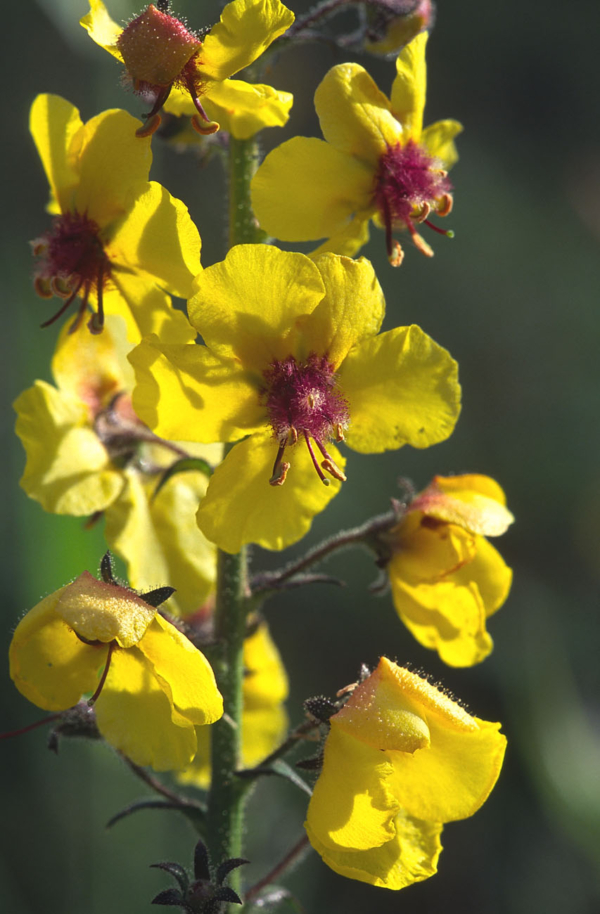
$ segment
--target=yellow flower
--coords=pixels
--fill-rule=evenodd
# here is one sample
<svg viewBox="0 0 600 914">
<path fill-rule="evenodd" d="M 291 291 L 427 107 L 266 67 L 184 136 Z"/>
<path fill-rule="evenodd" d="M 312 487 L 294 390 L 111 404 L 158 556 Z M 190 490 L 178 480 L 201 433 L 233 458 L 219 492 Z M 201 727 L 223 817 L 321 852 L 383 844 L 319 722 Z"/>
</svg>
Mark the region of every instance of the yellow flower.
<svg viewBox="0 0 600 914">
<path fill-rule="evenodd" d="M 377 669 L 355 689 L 342 709 L 330 719 L 331 727 L 325 746 L 323 767 L 309 804 L 306 827 L 310 842 L 330 868 L 344 876 L 391 889 L 399 889 L 435 874 L 441 846 L 439 837 L 444 823 L 472 816 L 487 799 L 499 775 L 507 740 L 498 732 L 500 725 L 470 716 L 461 706 L 422 678 L 382 657 Z"/>
<path fill-rule="evenodd" d="M 108 110 L 83 124 L 75 107 L 59 96 L 39 95 L 33 103 L 30 116 L 30 128 L 50 184 L 51 196 L 48 210 L 54 217 L 51 229 L 33 243 L 34 254 L 40 258 L 36 268 L 35 289 L 45 299 L 56 295 L 66 300 L 56 315 L 41 326 L 49 325 L 79 298 L 79 311 L 73 327 L 77 326 L 94 303 L 96 308 L 88 325 L 93 332 L 101 331 L 105 314 L 120 314 L 126 320 L 128 337 L 133 343 L 152 330 L 160 329 L 173 343 L 189 340 L 189 328 L 183 316 L 172 309 L 169 294 L 188 298 L 193 278 L 200 268 L 200 238 L 186 207 L 157 182 L 147 182 L 152 159 L 150 140 L 137 141 L 133 132 L 138 122 L 123 110 Z"/>
<path fill-rule="evenodd" d="M 480 475 L 462 475 L 451 477 L 437 477 L 411 504 L 408 512 L 399 525 L 389 533 L 388 542 L 393 554 L 387 567 L 395 606 L 401 619 L 422 645 L 438 651 L 442 660 L 452 666 L 470 666 L 483 660 L 492 651 L 493 643 L 486 629 L 486 619 L 505 602 L 511 586 L 512 572 L 485 537 L 503 534 L 514 519 L 507 508 L 504 493 L 493 479 Z"/>
<path fill-rule="evenodd" d="M 408 229 L 419 251 L 431 257 L 433 251 L 416 230 L 416 224 L 424 223 L 438 232 L 446 233 L 428 220 L 431 211 L 445 217 L 453 207 L 447 169 L 458 159 L 453 138 L 463 128 L 454 120 L 443 120 L 422 129 L 426 89 L 425 47 L 428 33 L 422 32 L 401 52 L 396 63 L 397 72 L 389 100 L 378 88 L 368 73 L 356 63 L 334 66 L 326 75 L 315 93 L 315 105 L 325 140 L 297 137 L 282 144 L 268 155 L 253 179 L 253 206 L 263 229 L 283 241 L 306 241 L 327 238 L 316 252 L 331 251 L 353 257 L 369 238 L 369 219 L 385 229 L 387 251 L 391 264 L 398 266 L 404 255 L 392 233 L 397 229 Z"/>
<path fill-rule="evenodd" d="M 225 128 L 242 140 L 263 126 L 285 123 L 291 103 L 290 93 L 279 93 L 267 86 L 254 86 L 227 78 L 253 63 L 275 39 L 285 32 L 294 21 L 294 14 L 278 0 L 234 0 L 226 5 L 217 24 L 203 33 L 192 33 L 179 19 L 151 4 L 122 30 L 112 19 L 101 0 L 90 0 L 90 12 L 80 21 L 92 39 L 124 64 L 135 91 L 147 99 L 151 107 L 145 125 L 137 131 L 140 137 L 150 136 L 161 122 L 159 112 L 162 107 L 176 114 L 191 113 L 194 128 L 201 134 L 212 134 L 221 127 L 214 117 L 223 118 Z M 250 119 L 259 125 L 248 132 Z"/>
<path fill-rule="evenodd" d="M 187 765 L 196 752 L 196 726 L 212 723 L 222 715 L 223 705 L 210 664 L 197 648 L 140 596 L 127 588 L 99 581 L 86 571 L 73 582 L 45 598 L 24 617 L 17 627 L 10 648 L 10 674 L 20 692 L 35 705 L 48 711 L 62 711 L 73 707 L 85 695 L 91 692 L 98 728 L 105 739 L 139 765 L 150 765 L 157 770 L 177 769 Z"/>
<path fill-rule="evenodd" d="M 242 757 L 241 762 L 244 767 L 255 767 L 281 743 L 287 731 L 288 719 L 283 704 L 288 694 L 288 681 L 279 653 L 269 633 L 266 623 L 261 622 L 258 628 L 244 643 L 244 666 L 242 732 Z M 177 776 L 182 782 L 195 784 L 206 789 L 210 782 L 210 728 L 197 728 L 198 751 L 191 765 Z"/>
<path fill-rule="evenodd" d="M 135 412 L 164 439 L 238 442 L 212 476 L 198 513 L 198 524 L 207 538 L 228 552 L 237 552 L 244 543 L 255 542 L 269 549 L 281 549 L 304 536 L 314 515 L 324 509 L 344 479 L 342 458 L 330 441 L 347 439 L 348 446 L 362 453 L 378 453 L 408 444 L 420 448 L 442 441 L 451 433 L 458 415 L 460 394 L 455 361 L 416 326 L 399 328 L 377 335 L 384 316 L 384 299 L 371 264 L 327 254 L 314 261 L 301 254 L 284 252 L 267 245 L 242 245 L 232 248 L 225 261 L 210 267 L 197 276 L 197 291 L 189 303 L 189 317 L 207 345 L 165 345 L 155 337 L 144 340 L 129 356 L 138 377 L 133 397 Z"/>
<path fill-rule="evenodd" d="M 129 579 L 136 589 L 152 588 L 166 581 L 178 591 L 168 604 L 171 611 L 186 614 L 193 612 L 208 596 L 216 576 L 214 549 L 199 532 L 194 515 L 207 484 L 206 475 L 196 470 L 175 475 L 152 497 L 161 473 L 178 458 L 170 446 L 164 447 L 139 420 L 130 406 L 134 375 L 126 357 L 129 350 L 122 318 L 108 316 L 105 331 L 96 337 L 82 328 L 70 335 L 64 327 L 51 365 L 57 387 L 40 380 L 20 395 L 15 404 L 18 416 L 16 430 L 27 452 L 27 461 L 21 485 L 48 512 L 80 516 L 106 512 L 106 537 L 111 548 L 127 562 Z"/>
</svg>

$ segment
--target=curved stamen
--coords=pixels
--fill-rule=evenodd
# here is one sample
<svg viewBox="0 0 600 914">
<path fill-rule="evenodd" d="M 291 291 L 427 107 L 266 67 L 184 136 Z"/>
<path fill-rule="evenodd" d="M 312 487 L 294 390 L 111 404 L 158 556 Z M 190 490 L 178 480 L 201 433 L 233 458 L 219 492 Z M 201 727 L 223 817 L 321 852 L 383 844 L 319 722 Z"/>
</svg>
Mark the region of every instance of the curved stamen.
<svg viewBox="0 0 600 914">
<path fill-rule="evenodd" d="M 330 482 L 325 476 L 318 462 L 310 441 L 310 439 L 307 433 L 308 432 L 304 432 L 304 436 L 310 456 L 312 460 L 315 469 L 321 481 L 324 485 L 329 486 Z"/>
<path fill-rule="evenodd" d="M 89 707 L 92 707 L 99 697 L 105 684 L 111 663 L 112 655 L 116 646 L 116 641 L 109 642 L 106 663 L 98 685 L 94 693 L 87 703 Z"/>
</svg>

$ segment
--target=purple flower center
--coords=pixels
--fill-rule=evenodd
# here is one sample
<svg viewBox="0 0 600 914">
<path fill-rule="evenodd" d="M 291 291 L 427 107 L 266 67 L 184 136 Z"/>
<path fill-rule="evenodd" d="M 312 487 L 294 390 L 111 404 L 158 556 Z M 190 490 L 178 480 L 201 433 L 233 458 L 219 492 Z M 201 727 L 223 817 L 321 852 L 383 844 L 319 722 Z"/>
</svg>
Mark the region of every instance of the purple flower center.
<svg viewBox="0 0 600 914">
<path fill-rule="evenodd" d="M 293 355 L 281 361 L 274 361 L 263 374 L 265 381 L 264 397 L 271 427 L 279 447 L 270 483 L 274 485 L 283 485 L 290 465 L 283 460 L 285 448 L 295 445 L 299 438 L 303 437 L 319 478 L 327 486 L 330 481 L 324 476 L 323 469 L 339 480 L 345 480 L 345 476 L 337 466 L 326 449 L 326 444 L 330 439 L 343 440 L 343 431 L 348 425 L 349 417 L 347 404 L 338 388 L 334 368 L 327 358 L 313 353 L 307 359 L 305 363 L 298 363 Z M 319 464 L 312 442 L 314 442 L 324 459 Z"/>
<path fill-rule="evenodd" d="M 34 285 L 37 292 L 43 299 L 57 296 L 66 300 L 57 313 L 41 326 L 46 327 L 61 316 L 78 296 L 82 298 L 78 314 L 71 329 L 75 331 L 87 309 L 90 292 L 95 288 L 97 294 L 98 308 L 97 313 L 93 315 L 89 325 L 92 332 L 101 332 L 103 324 L 103 291 L 110 274 L 111 265 L 99 237 L 99 227 L 94 221 L 77 213 L 68 213 L 54 218 L 51 229 L 33 243 L 34 255 L 39 258 L 35 271 Z"/>
<path fill-rule="evenodd" d="M 439 160 L 429 155 L 422 146 L 411 140 L 404 145 L 389 146 L 381 157 L 374 181 L 373 197 L 385 227 L 388 256 L 394 265 L 399 265 L 403 257 L 399 243 L 394 241 L 392 234 L 395 228 L 404 227 L 408 228 L 416 245 L 425 255 L 432 256 L 432 250 L 416 231 L 415 223 L 422 222 L 441 234 L 450 234 L 431 223 L 427 218 L 433 209 L 440 216 L 446 216 L 452 209 L 451 184 Z"/>
</svg>

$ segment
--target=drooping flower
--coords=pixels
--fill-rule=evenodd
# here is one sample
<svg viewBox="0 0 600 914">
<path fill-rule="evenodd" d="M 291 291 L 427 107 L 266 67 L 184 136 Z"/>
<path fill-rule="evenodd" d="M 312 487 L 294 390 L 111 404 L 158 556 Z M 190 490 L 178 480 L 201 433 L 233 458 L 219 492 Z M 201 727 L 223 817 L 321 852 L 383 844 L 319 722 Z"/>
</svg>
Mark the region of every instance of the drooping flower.
<svg viewBox="0 0 600 914">
<path fill-rule="evenodd" d="M 453 666 L 470 666 L 483 660 L 492 651 L 493 643 L 486 629 L 486 619 L 505 602 L 511 586 L 512 572 L 485 537 L 502 535 L 514 519 L 506 507 L 506 499 L 500 486 L 489 477 L 473 474 L 450 477 L 437 477 L 411 504 L 405 517 L 385 538 L 392 554 L 387 568 L 395 607 L 401 619 L 421 644 L 438 652 L 443 661 Z"/>
<path fill-rule="evenodd" d="M 261 622 L 257 628 L 244 642 L 244 664 L 241 766 L 252 767 L 258 764 L 281 743 L 288 727 L 288 718 L 283 704 L 288 695 L 288 681 L 281 659 L 265 622 Z M 211 733 L 210 728 L 197 728 L 198 747 L 197 754 L 189 767 L 177 776 L 183 782 L 196 784 L 201 787 L 207 787 L 210 782 L 210 761 Z"/>
<path fill-rule="evenodd" d="M 328 254 L 313 260 L 301 254 L 284 252 L 267 245 L 242 245 L 232 248 L 225 261 L 208 268 L 197 277 L 196 293 L 188 304 L 190 319 L 206 345 L 165 345 L 155 337 L 146 339 L 129 355 L 138 379 L 133 398 L 135 412 L 164 439 L 237 442 L 212 476 L 198 513 L 199 529 L 225 551 L 237 552 L 244 543 L 254 542 L 270 549 L 281 549 L 305 535 L 314 515 L 323 509 L 344 481 L 343 459 L 330 440 L 347 440 L 348 446 L 362 453 L 378 453 L 408 444 L 422 449 L 449 436 L 458 417 L 460 394 L 455 361 L 416 326 L 400 328 L 378 335 L 384 314 L 384 299 L 371 264 Z"/>
<path fill-rule="evenodd" d="M 183 315 L 173 310 L 168 293 L 188 298 L 193 278 L 200 268 L 200 238 L 185 205 L 158 183 L 147 181 L 152 159 L 150 141 L 137 141 L 133 133 L 138 122 L 123 110 L 108 110 L 83 124 L 75 107 L 57 95 L 39 95 L 33 103 L 30 115 L 30 128 L 50 185 L 51 196 L 48 210 L 54 217 L 51 228 L 32 243 L 34 253 L 39 259 L 35 269 L 35 289 L 44 299 L 56 296 L 65 300 L 58 312 L 41 326 L 48 326 L 78 300 L 80 306 L 73 327 L 79 326 L 87 311 L 93 311 L 88 326 L 94 333 L 102 330 L 105 314 L 120 314 L 126 320 L 128 337 L 134 343 L 151 330 L 158 330 L 175 343 L 189 340 L 189 327 Z"/>
<path fill-rule="evenodd" d="M 17 626 L 10 647 L 10 675 L 20 692 L 35 705 L 48 711 L 64 711 L 76 705 L 82 697 L 91 694 L 98 728 L 105 739 L 139 765 L 150 765 L 157 770 L 178 769 L 189 763 L 196 751 L 196 726 L 210 724 L 222 716 L 223 704 L 210 665 L 202 653 L 149 603 L 128 588 L 96 579 L 86 571 L 73 582 L 45 598 L 24 617 Z"/>
<path fill-rule="evenodd" d="M 382 0 L 366 9 L 367 27 L 364 48 L 375 55 L 391 56 L 398 53 L 418 34 L 424 30 L 431 30 L 435 19 L 435 7 L 432 0 Z"/>
<path fill-rule="evenodd" d="M 163 106 L 174 114 L 191 113 L 193 126 L 201 134 L 212 134 L 221 127 L 214 117 L 225 116 L 227 129 L 241 124 L 230 111 L 249 109 L 260 121 L 261 115 L 274 122 L 285 122 L 289 108 L 287 93 L 278 93 L 267 86 L 252 87 L 243 82 L 229 78 L 255 61 L 273 41 L 287 30 L 294 20 L 294 14 L 278 0 L 234 0 L 226 5 L 217 25 L 197 33 L 191 31 L 162 4 L 150 5 L 123 29 L 112 20 L 101 0 L 90 0 L 90 11 L 80 22 L 93 40 L 123 63 L 135 92 L 143 96 L 151 106 L 144 126 L 137 131 L 140 137 L 150 136 L 160 125 L 160 111 Z"/>
<path fill-rule="evenodd" d="M 345 706 L 330 718 L 330 729 L 325 746 L 323 766 L 310 801 L 305 825 L 310 842 L 328 866 L 343 876 L 390 889 L 399 889 L 435 874 L 441 847 L 440 838 L 443 824 L 473 815 L 487 799 L 500 773 L 506 742 L 497 725 L 471 716 L 463 707 L 420 677 L 382 657 L 377 669 L 355 688 Z"/>
<path fill-rule="evenodd" d="M 361 65 L 348 63 L 334 66 L 326 75 L 315 93 L 315 105 L 325 140 L 297 136 L 273 150 L 259 168 L 252 182 L 253 206 L 263 229 L 283 241 L 307 241 L 327 238 L 316 252 L 332 251 L 353 257 L 369 238 L 369 219 L 385 230 L 388 258 L 395 267 L 402 263 L 403 251 L 393 232 L 407 228 L 418 250 L 430 257 L 434 252 L 415 228 L 420 222 L 443 234 L 449 234 L 428 220 L 431 213 L 444 216 L 451 212 L 453 198 L 446 170 L 458 159 L 453 139 L 462 128 L 458 121 L 444 120 L 422 129 L 426 87 L 425 48 L 428 34 L 422 31 L 400 54 L 396 63 L 397 74 L 388 100 Z"/>
<path fill-rule="evenodd" d="M 26 493 L 51 513 L 84 516 L 105 512 L 106 537 L 111 549 L 127 562 L 129 580 L 136 589 L 148 589 L 166 581 L 177 589 L 169 604 L 170 611 L 182 614 L 192 613 L 203 603 L 213 586 L 216 574 L 215 553 L 196 525 L 195 514 L 199 500 L 206 492 L 207 476 L 196 470 L 174 475 L 154 494 L 162 472 L 182 456 L 179 449 L 154 437 L 138 418 L 131 407 L 133 373 L 126 356 L 131 347 L 125 339 L 125 328 L 121 317 L 108 316 L 104 333 L 92 336 L 82 327 L 71 335 L 64 327 L 51 365 L 57 387 L 40 380 L 21 394 L 14 405 L 18 416 L 16 429 L 26 451 L 27 461 L 21 484 Z M 218 453 L 204 455 L 218 461 Z M 192 455 L 201 456 L 196 446 Z"/>
</svg>

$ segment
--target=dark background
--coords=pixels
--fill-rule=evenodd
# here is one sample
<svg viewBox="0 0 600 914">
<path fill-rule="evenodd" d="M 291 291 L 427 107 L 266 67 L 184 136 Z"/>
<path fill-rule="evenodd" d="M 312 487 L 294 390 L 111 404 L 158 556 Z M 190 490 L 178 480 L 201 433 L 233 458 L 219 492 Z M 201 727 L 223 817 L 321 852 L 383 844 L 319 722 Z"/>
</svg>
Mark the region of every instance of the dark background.
<svg viewBox="0 0 600 914">
<path fill-rule="evenodd" d="M 386 509 L 402 475 L 422 488 L 435 473 L 481 472 L 501 482 L 518 521 L 497 545 L 516 572 L 509 602 L 490 623 L 496 651 L 482 666 L 467 670 L 447 669 L 404 631 L 387 596 L 375 598 L 366 591 L 376 572 L 366 555 L 349 554 L 329 563 L 328 570 L 348 580 L 346 590 L 315 589 L 272 601 L 268 615 L 291 677 L 290 716 L 298 722 L 304 697 L 333 692 L 354 679 L 360 662 L 375 663 L 380 653 L 425 669 L 459 696 L 478 717 L 502 721 L 510 743 L 505 768 L 492 797 L 473 819 L 446 827 L 439 875 L 398 895 L 337 877 L 313 854 L 288 880 L 309 913 L 458 911 L 462 914 L 595 914 L 600 908 L 600 767 L 598 625 L 600 470 L 598 243 L 600 232 L 600 152 L 597 56 L 600 8 L 595 1 L 506 4 L 467 0 L 439 3 L 437 26 L 429 45 L 429 97 L 425 123 L 451 116 L 466 125 L 453 178 L 455 186 L 454 241 L 433 237 L 436 255 L 430 262 L 409 246 L 401 270 L 388 267 L 380 231 L 365 251 L 377 268 L 388 302 L 386 327 L 417 322 L 460 361 L 464 410 L 452 439 L 434 448 L 370 457 L 349 454 L 349 480 L 341 496 L 314 523 L 310 542 Z M 118 64 L 92 43 L 77 23 L 88 7 L 82 0 L 32 0 L 3 9 L 4 185 L 2 200 L 2 383 L 3 578 L 2 631 L 6 644 L 21 613 L 86 568 L 95 571 L 103 548 L 101 529 L 86 534 L 78 520 L 47 515 L 17 487 L 24 462 L 8 404 L 37 377 L 47 378 L 56 329 L 38 330 L 45 313 L 32 289 L 29 241 L 46 229 L 46 181 L 27 130 L 28 108 L 38 91 L 62 94 L 79 107 L 84 120 L 113 105 L 141 113 L 140 104 L 120 87 Z M 45 733 L 41 729 L 0 746 L 3 856 L 0 881 L 3 911 L 24 914 L 144 914 L 167 878 L 147 865 L 165 858 L 189 862 L 194 838 L 177 814 L 147 811 L 106 832 L 106 819 L 145 791 L 109 749 L 67 742 L 57 757 L 45 750 Z M 179 157 L 155 143 L 154 177 L 187 202 L 202 234 L 204 266 L 223 258 L 226 248 L 224 190 L 218 160 L 201 169 L 195 157 Z M 267 783 L 255 795 L 248 829 L 249 883 L 259 878 L 300 835 L 306 799 L 289 785 Z M 345 59 L 326 45 L 298 48 L 280 59 L 268 76 L 273 85 L 293 91 L 297 100 L 287 129 L 266 131 L 267 146 L 296 134 L 319 134 L 311 96 L 328 67 Z M 1 730 L 38 720 L 40 712 L 19 696 L 3 670 Z M 218 18 L 217 4 L 176 3 L 195 28 Z M 393 63 L 362 57 L 361 61 L 387 93 L 393 77 Z M 110 12 L 122 21 L 138 10 L 126 0 L 111 0 Z M 273 567 L 285 558 L 255 551 L 254 568 Z"/>
</svg>

